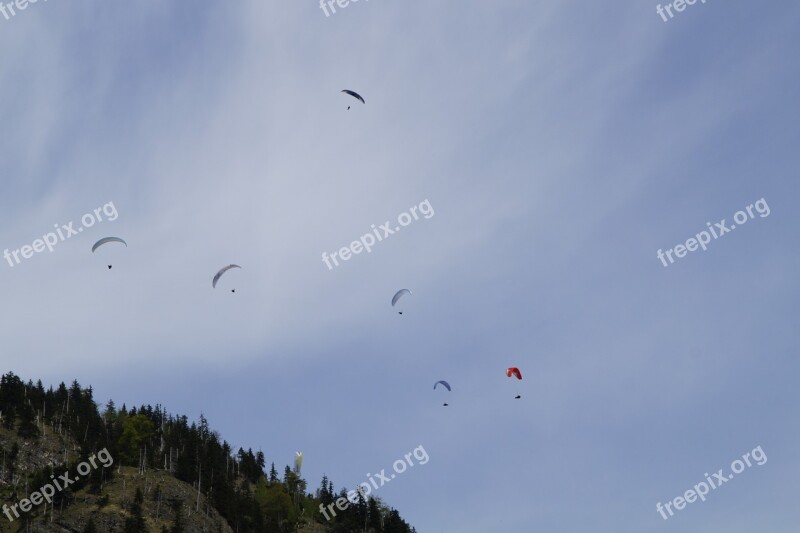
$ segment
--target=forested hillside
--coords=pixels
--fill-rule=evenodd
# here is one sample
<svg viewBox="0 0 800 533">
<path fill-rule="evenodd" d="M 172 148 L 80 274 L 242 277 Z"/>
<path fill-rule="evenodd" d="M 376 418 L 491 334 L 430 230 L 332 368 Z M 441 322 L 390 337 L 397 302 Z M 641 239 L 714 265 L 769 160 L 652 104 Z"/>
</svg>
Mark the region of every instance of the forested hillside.
<svg viewBox="0 0 800 533">
<path fill-rule="evenodd" d="M 336 491 L 333 483 L 325 476 L 312 494 L 300 473 L 286 465 L 280 470 L 259 451 L 232 449 L 202 416 L 197 422 L 169 414 L 163 406 L 118 407 L 110 400 L 101 410 L 95 403 L 91 387 L 82 388 L 78 382 L 45 390 L 42 381 L 25 383 L 11 372 L 0 377 L 0 448 L 3 454 L 0 469 L 0 497 L 4 505 L 0 531 L 166 532 L 343 532 L 402 533 L 415 532 L 396 512 L 377 499 L 358 496 L 357 502 L 328 521 L 320 512 L 320 504 L 327 506 L 348 493 L 343 487 Z"/>
</svg>

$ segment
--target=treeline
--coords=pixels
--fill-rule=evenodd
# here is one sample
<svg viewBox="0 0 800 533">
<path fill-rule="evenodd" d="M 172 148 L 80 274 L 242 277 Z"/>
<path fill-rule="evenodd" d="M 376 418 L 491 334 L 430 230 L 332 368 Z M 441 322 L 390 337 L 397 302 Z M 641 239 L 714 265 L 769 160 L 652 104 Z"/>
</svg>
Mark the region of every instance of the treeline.
<svg viewBox="0 0 800 533">
<path fill-rule="evenodd" d="M 111 400 L 101 412 L 94 401 L 91 387 L 85 389 L 75 380 L 68 389 L 63 382 L 56 388 L 44 389 L 41 381 L 24 383 L 17 375 L 9 373 L 0 377 L 0 426 L 33 443 L 47 435 L 59 435 L 64 450 L 51 459 L 56 467 L 47 467 L 22 480 L 17 468 L 19 448 L 15 442 L 8 450 L 4 445 L 0 481 L 11 488 L 10 502 L 24 496 L 24 486 L 37 487 L 74 464 L 105 448 L 115 460 L 112 467 L 93 470 L 89 476 L 57 495 L 51 505 L 62 510 L 74 503 L 73 493 L 84 488 L 98 496 L 118 465 L 136 467 L 143 473 L 148 469 L 163 470 L 192 486 L 238 533 L 261 532 L 295 532 L 306 522 L 319 522 L 331 533 L 365 532 L 370 533 L 415 533 L 396 510 L 385 507 L 378 499 L 361 499 L 328 521 L 320 512 L 320 504 L 327 506 L 348 492 L 343 488 L 337 494 L 331 481 L 324 475 L 319 489 L 314 494 L 308 493 L 306 481 L 286 465 L 281 477 L 272 462 L 267 473 L 264 453 L 240 448 L 236 451 L 211 428 L 203 415 L 196 424 L 184 416 L 172 416 L 160 404 L 118 409 Z M 133 519 L 126 522 L 125 533 L 145 532 L 143 520 Z M 132 516 L 141 515 L 141 496 L 137 495 L 129 512 Z M 201 512 L 199 499 L 185 511 Z M 172 531 L 180 533 L 180 525 Z"/>
</svg>

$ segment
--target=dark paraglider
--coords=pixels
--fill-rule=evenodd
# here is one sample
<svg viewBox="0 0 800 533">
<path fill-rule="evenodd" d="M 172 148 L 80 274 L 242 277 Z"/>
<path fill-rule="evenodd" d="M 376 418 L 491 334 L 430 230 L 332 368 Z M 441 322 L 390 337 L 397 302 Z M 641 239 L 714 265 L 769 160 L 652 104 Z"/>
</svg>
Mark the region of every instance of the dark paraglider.
<svg viewBox="0 0 800 533">
<path fill-rule="evenodd" d="M 357 93 L 353 91 L 345 89 L 345 90 L 340 91 L 354 97 L 355 98 L 359 100 L 364 104 L 365 104 L 365 100 Z M 350 106 L 348 106 L 348 111 L 350 108 Z"/>
</svg>

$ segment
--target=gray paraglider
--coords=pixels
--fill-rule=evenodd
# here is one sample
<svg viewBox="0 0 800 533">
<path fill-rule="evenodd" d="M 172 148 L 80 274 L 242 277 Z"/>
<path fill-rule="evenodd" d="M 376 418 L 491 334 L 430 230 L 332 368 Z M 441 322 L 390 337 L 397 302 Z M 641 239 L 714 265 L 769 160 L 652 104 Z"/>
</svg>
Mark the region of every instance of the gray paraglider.
<svg viewBox="0 0 800 533">
<path fill-rule="evenodd" d="M 433 389 L 434 387 L 434 391 L 439 384 L 440 384 L 444 386 L 448 391 L 451 391 L 451 387 L 448 382 L 444 381 L 445 380 L 440 380 L 435 383 Z M 449 404 L 444 402 L 443 406 L 448 406 Z"/>
<path fill-rule="evenodd" d="M 441 384 L 449 391 L 451 391 L 451 386 L 446 381 L 443 380 L 437 381 L 434 386 L 434 391 L 438 385 Z"/>
<path fill-rule="evenodd" d="M 226 266 L 219 270 L 213 278 L 212 283 L 212 288 L 216 288 L 217 283 L 223 274 L 229 270 L 235 268 L 243 268 L 238 265 L 232 264 Z M 231 292 L 235 292 L 234 288 Z"/>
<path fill-rule="evenodd" d="M 127 248 L 127 243 L 123 239 L 116 237 L 108 237 L 101 239 L 94 244 L 92 248 L 92 252 L 94 252 L 101 246 L 110 242 L 118 242 L 124 244 Z"/>
<path fill-rule="evenodd" d="M 127 243 L 123 239 L 116 237 L 107 237 L 102 239 L 101 239 L 94 244 L 92 248 L 92 253 L 94 253 L 97 249 L 105 244 L 112 242 L 117 242 L 121 243 L 127 247 Z M 112 269 L 112 265 L 108 264 L 108 269 Z"/>
<path fill-rule="evenodd" d="M 394 307 L 395 305 L 403 295 L 407 294 L 411 295 L 412 294 L 410 290 L 408 289 L 401 289 L 393 296 L 392 301 L 392 306 Z M 397 312 L 401 315 L 403 314 L 402 311 Z"/>
</svg>

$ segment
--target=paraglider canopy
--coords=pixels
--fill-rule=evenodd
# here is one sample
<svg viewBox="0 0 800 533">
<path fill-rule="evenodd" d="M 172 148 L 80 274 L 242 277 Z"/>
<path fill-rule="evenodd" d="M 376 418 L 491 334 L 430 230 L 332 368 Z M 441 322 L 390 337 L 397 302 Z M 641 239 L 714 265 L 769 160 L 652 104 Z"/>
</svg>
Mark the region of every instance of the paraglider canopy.
<svg viewBox="0 0 800 533">
<path fill-rule="evenodd" d="M 391 302 L 393 307 L 394 307 L 401 297 L 407 294 L 411 295 L 413 293 L 408 289 L 401 289 L 394 295 Z"/>
<path fill-rule="evenodd" d="M 231 264 L 226 266 L 219 270 L 213 278 L 212 283 L 212 288 L 215 288 L 217 283 L 223 274 L 229 270 L 233 268 L 237 268 L 242 269 L 239 265 Z"/>
<path fill-rule="evenodd" d="M 507 377 L 512 377 L 512 375 L 517 377 L 520 380 L 522 380 L 521 373 L 519 369 L 515 367 L 509 367 L 507 370 Z"/>
<path fill-rule="evenodd" d="M 123 239 L 116 237 L 107 237 L 101 239 L 94 244 L 92 248 L 92 253 L 94 253 L 97 249 L 105 244 L 112 242 L 117 242 L 121 243 L 127 247 L 127 243 Z M 112 265 L 108 264 L 108 269 L 112 269 Z"/>
<path fill-rule="evenodd" d="M 434 388 L 434 391 L 438 385 L 441 384 L 449 391 L 451 391 L 451 386 L 446 381 L 442 380 L 436 382 L 433 388 Z"/>
<path fill-rule="evenodd" d="M 97 249 L 105 244 L 112 242 L 118 242 L 124 244 L 127 248 L 127 243 L 123 239 L 116 237 L 107 237 L 101 239 L 94 244 L 92 248 L 93 254 Z"/>
<path fill-rule="evenodd" d="M 303 453 L 298 451 L 295 456 L 295 469 L 298 474 L 299 474 L 302 466 L 303 457 Z"/>
<path fill-rule="evenodd" d="M 410 290 L 408 289 L 401 289 L 393 296 L 392 301 L 392 306 L 394 307 L 395 305 L 403 295 L 407 294 L 411 295 L 412 294 Z M 402 311 L 399 311 L 398 314 L 403 315 Z"/>
<path fill-rule="evenodd" d="M 355 92 L 350 90 L 344 90 L 340 91 L 354 97 L 355 98 L 359 100 L 365 105 L 365 101 L 362 96 Z"/>
</svg>

